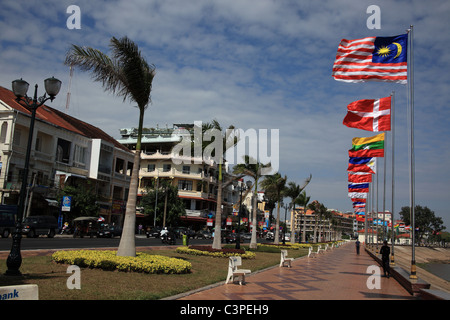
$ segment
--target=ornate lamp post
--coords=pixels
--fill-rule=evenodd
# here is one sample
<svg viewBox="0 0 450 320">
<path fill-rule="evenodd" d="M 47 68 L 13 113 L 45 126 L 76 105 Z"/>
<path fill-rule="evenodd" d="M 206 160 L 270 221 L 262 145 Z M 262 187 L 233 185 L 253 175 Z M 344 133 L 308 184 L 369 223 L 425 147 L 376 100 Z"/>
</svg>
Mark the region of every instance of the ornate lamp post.
<svg viewBox="0 0 450 320">
<path fill-rule="evenodd" d="M 243 199 L 242 198 L 242 192 L 246 190 L 251 188 L 252 184 L 252 182 L 251 181 L 247 181 L 245 185 L 241 183 L 238 187 L 240 191 L 240 201 L 238 215 L 238 227 L 236 239 L 236 244 L 235 248 L 238 249 L 240 249 L 240 229 L 241 211 Z M 237 186 L 238 181 L 235 181 L 234 185 Z"/>
<path fill-rule="evenodd" d="M 37 90 L 38 86 L 36 83 L 33 101 L 26 94 L 30 85 L 25 81 L 21 79 L 12 82 L 12 88 L 17 102 L 26 108 L 31 111 L 31 117 L 29 129 L 29 134 L 26 152 L 24 168 L 22 178 L 17 215 L 16 227 L 13 233 L 13 241 L 11 250 L 7 260 L 7 268 L 6 275 L 21 275 L 20 268 L 22 261 L 20 249 L 21 239 L 22 237 L 21 230 L 26 192 L 30 157 L 36 113 L 36 110 L 48 100 L 53 101 L 60 90 L 61 86 L 61 81 L 53 77 L 45 80 L 44 84 L 46 92 L 42 97 L 37 98 Z"/>
</svg>

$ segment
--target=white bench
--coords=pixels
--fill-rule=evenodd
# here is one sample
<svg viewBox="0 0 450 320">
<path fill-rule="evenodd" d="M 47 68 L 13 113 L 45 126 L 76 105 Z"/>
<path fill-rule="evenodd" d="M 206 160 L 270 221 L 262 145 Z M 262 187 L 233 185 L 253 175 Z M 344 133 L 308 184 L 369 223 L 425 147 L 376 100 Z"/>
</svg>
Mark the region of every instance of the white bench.
<svg viewBox="0 0 450 320">
<path fill-rule="evenodd" d="M 245 275 L 251 273 L 251 270 L 242 269 L 238 269 L 238 267 L 242 265 L 242 258 L 239 256 L 234 256 L 229 258 L 229 262 L 228 273 L 226 281 L 226 284 L 228 284 L 230 280 L 233 282 L 235 281 L 235 278 L 239 278 L 239 284 L 241 285 L 246 282 L 245 281 Z"/>
<path fill-rule="evenodd" d="M 323 253 L 327 251 L 329 247 L 328 244 L 326 244 L 323 250 Z"/>
<path fill-rule="evenodd" d="M 283 267 L 284 265 L 288 265 L 286 266 L 291 267 L 291 262 L 295 259 L 291 258 L 287 258 L 287 250 L 281 250 L 281 254 L 280 265 L 278 266 Z"/>
<path fill-rule="evenodd" d="M 308 257 L 312 257 L 312 256 L 316 257 L 320 252 L 321 251 L 321 247 L 320 244 L 317 248 L 317 250 L 318 251 L 314 252 L 311 245 L 309 248 L 309 250 Z"/>
</svg>

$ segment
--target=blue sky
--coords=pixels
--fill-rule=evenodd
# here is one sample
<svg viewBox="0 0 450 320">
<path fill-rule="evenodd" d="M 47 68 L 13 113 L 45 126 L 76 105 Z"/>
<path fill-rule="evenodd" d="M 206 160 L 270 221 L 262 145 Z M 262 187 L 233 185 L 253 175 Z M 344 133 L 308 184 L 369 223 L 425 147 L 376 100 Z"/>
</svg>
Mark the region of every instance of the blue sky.
<svg viewBox="0 0 450 320">
<path fill-rule="evenodd" d="M 92 82 L 88 74 L 75 70 L 71 90 L 71 103 L 66 110 L 66 97 L 70 72 L 63 62 L 70 44 L 91 46 L 108 53 L 109 38 L 126 36 L 137 42 L 148 62 L 155 64 L 157 72 L 153 85 L 152 104 L 146 112 L 145 127 L 217 119 L 225 127 L 231 124 L 243 129 L 280 129 L 279 149 L 280 173 L 287 176 L 289 181 L 300 183 L 311 173 L 313 177 L 305 192 L 329 208 L 345 211 L 353 209 L 347 194 L 348 151 L 353 137 L 368 137 L 374 133 L 345 127 L 342 123 L 348 103 L 361 99 L 385 97 L 395 90 L 396 96 L 396 180 L 395 214 L 404 206 L 409 206 L 407 96 L 406 85 L 380 83 L 354 84 L 336 82 L 330 75 L 339 42 L 342 38 L 355 39 L 370 36 L 391 36 L 403 34 L 410 25 L 414 25 L 415 51 L 415 130 L 416 204 L 428 207 L 444 220 L 450 230 L 450 147 L 450 110 L 447 105 L 449 101 L 450 69 L 450 3 L 446 1 L 356 1 L 352 0 L 308 1 L 230 0 L 216 1 L 196 0 L 132 1 L 39 1 L 5 0 L 0 13 L 0 85 L 9 88 L 12 80 L 22 77 L 32 85 L 38 83 L 43 94 L 43 79 L 53 75 L 63 81 L 62 92 L 50 105 L 101 128 L 115 138 L 119 138 L 119 128 L 137 126 L 138 114 L 132 104 L 103 91 L 100 84 Z M 70 30 L 65 26 L 69 15 L 66 10 L 69 5 L 78 5 L 81 11 L 81 29 Z M 366 22 L 370 15 L 365 12 L 373 3 L 381 9 L 381 29 L 368 30 Z M 390 162 L 388 162 L 386 209 L 390 209 Z M 383 207 L 380 196 L 379 211 Z"/>
</svg>

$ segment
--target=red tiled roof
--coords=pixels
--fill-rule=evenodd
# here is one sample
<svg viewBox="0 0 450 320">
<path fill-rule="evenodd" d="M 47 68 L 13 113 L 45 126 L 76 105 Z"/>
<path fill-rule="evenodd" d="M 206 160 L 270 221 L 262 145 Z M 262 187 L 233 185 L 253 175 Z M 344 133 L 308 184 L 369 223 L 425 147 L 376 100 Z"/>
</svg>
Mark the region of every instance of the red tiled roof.
<svg viewBox="0 0 450 320">
<path fill-rule="evenodd" d="M 130 150 L 116 140 L 97 127 L 75 118 L 60 111 L 45 105 L 43 105 L 36 110 L 36 118 L 46 122 L 73 132 L 87 137 L 93 139 L 101 139 L 110 142 L 116 147 L 126 151 Z M 10 90 L 0 86 L 0 100 L 12 108 L 26 115 L 31 115 L 31 111 L 19 104 L 16 100 L 14 93 Z"/>
</svg>

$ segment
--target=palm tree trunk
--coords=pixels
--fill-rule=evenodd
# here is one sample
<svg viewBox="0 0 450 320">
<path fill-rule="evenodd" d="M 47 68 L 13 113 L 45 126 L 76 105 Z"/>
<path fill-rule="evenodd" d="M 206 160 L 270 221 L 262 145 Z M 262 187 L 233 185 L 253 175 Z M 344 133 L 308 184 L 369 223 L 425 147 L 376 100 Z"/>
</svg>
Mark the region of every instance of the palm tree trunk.
<svg viewBox="0 0 450 320">
<path fill-rule="evenodd" d="M 278 201 L 277 208 L 277 213 L 276 226 L 275 235 L 274 244 L 279 244 L 279 231 L 280 213 L 280 201 Z"/>
<path fill-rule="evenodd" d="M 250 249 L 257 249 L 257 182 L 255 179 L 255 191 L 253 195 L 253 209 L 252 226 L 253 224 L 252 231 L 250 246 Z"/>
<path fill-rule="evenodd" d="M 304 243 L 306 243 L 306 204 L 304 208 L 304 213 L 302 214 L 303 218 L 303 227 L 302 240 L 300 240 Z"/>
<path fill-rule="evenodd" d="M 138 190 L 139 176 L 142 132 L 144 113 L 145 108 L 140 108 L 140 112 L 138 134 L 131 178 L 127 202 L 124 222 L 123 229 L 117 253 L 118 256 L 127 256 L 136 257 L 135 235 L 136 215 L 136 207 Z"/>
<path fill-rule="evenodd" d="M 219 164 L 219 175 L 218 184 L 217 201 L 216 212 L 215 221 L 215 225 L 214 238 L 212 248 L 215 249 L 221 249 L 221 234 L 222 208 L 221 210 L 222 202 L 222 164 Z"/>
</svg>

